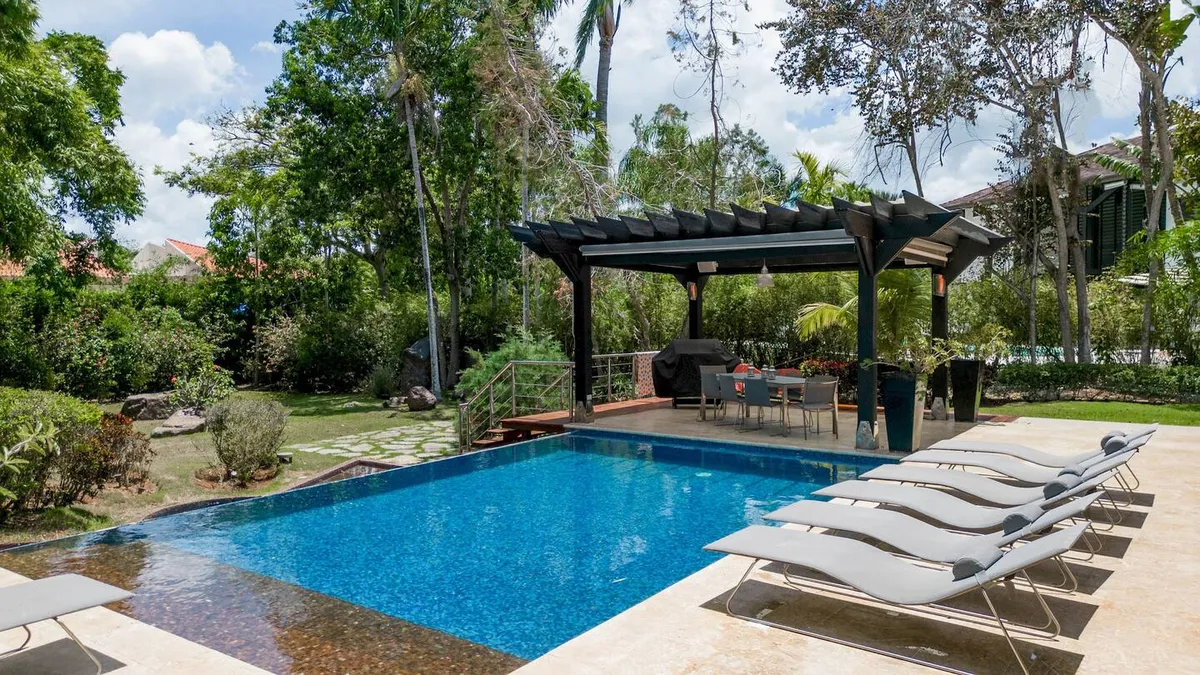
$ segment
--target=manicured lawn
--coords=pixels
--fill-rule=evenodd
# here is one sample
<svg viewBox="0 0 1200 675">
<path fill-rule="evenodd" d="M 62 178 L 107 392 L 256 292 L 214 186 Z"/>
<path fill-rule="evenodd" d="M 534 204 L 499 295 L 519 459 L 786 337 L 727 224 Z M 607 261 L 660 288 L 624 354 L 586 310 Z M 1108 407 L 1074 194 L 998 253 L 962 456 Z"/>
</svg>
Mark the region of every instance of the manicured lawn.
<svg viewBox="0 0 1200 675">
<path fill-rule="evenodd" d="M 1200 404 L 1155 404 L 1085 401 L 1056 401 L 1032 403 L 1010 403 L 1002 405 L 983 407 L 983 413 L 1096 421 L 1106 421 L 1122 423 L 1149 423 L 1156 422 L 1171 425 L 1200 426 Z"/>
<path fill-rule="evenodd" d="M 65 509 L 53 509 L 0 529 L 0 543 L 21 542 L 54 538 L 74 533 L 135 521 L 166 506 L 199 500 L 233 496 L 266 494 L 279 491 L 303 481 L 324 470 L 343 462 L 347 458 L 304 452 L 294 452 L 294 464 L 283 466 L 280 474 L 268 484 L 253 489 L 239 490 L 231 488 L 209 489 L 198 484 L 194 477 L 196 471 L 216 463 L 215 453 L 207 432 L 191 435 L 151 440 L 156 455 L 151 465 L 151 479 L 156 489 L 141 494 L 107 489 L 90 502 Z M 433 411 L 413 413 L 384 409 L 375 398 L 348 395 L 302 395 L 271 392 L 238 392 L 234 398 L 271 398 L 291 409 L 284 445 L 306 443 L 434 420 L 454 420 L 453 406 L 443 406 Z M 138 430 L 148 435 L 159 422 L 136 422 Z M 107 411 L 119 411 L 120 404 L 102 405 Z"/>
</svg>

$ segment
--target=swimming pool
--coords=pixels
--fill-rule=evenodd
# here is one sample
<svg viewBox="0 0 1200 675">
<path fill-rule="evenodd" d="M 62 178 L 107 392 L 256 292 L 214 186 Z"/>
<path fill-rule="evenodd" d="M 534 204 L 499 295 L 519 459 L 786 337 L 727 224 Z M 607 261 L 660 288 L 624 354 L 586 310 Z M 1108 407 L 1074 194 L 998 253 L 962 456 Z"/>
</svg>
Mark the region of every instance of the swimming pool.
<svg viewBox="0 0 1200 675">
<path fill-rule="evenodd" d="M 128 612 L 152 623 L 168 600 L 185 605 L 188 597 L 231 593 L 228 581 L 213 589 L 213 570 L 232 568 L 356 605 L 522 659 L 533 659 L 718 559 L 700 547 L 826 485 L 855 476 L 888 460 L 588 430 L 252 500 L 222 505 L 0 554 L 0 566 L 21 570 L 21 557 L 42 560 L 41 572 L 79 570 L 92 553 L 111 555 L 123 547 L 138 546 L 147 562 L 137 571 L 111 571 L 108 581 L 134 587 L 139 596 Z M 276 670 L 295 667 L 292 661 L 258 664 Z M 287 607 L 269 607 L 259 614 L 287 614 Z M 182 559 L 197 572 L 178 574 Z M 287 603 L 275 592 L 264 605 Z M 239 656 L 239 652 L 217 643 L 209 646 Z M 106 569 L 124 566 L 114 562 L 96 566 Z"/>
</svg>

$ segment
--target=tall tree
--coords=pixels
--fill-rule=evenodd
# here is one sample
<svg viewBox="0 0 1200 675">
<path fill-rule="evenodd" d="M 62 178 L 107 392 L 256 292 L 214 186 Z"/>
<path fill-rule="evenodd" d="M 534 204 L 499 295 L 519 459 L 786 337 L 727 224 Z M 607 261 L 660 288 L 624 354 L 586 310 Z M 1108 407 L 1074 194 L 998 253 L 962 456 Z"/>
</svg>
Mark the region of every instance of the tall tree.
<svg viewBox="0 0 1200 675">
<path fill-rule="evenodd" d="M 1089 16 L 1109 37 L 1122 45 L 1138 68 L 1140 86 L 1138 115 L 1141 137 L 1139 152 L 1140 178 L 1147 195 L 1146 239 L 1151 249 L 1158 230 L 1164 200 L 1169 204 L 1175 223 L 1181 223 L 1183 218 L 1174 183 L 1175 156 L 1171 136 L 1170 103 L 1165 94 L 1166 81 L 1179 59 L 1174 55 L 1186 38 L 1186 32 L 1195 15 L 1189 14 L 1180 19 L 1171 19 L 1170 3 L 1148 0 L 1138 2 L 1102 0 L 1090 0 L 1085 3 Z M 1151 363 L 1154 296 L 1160 265 L 1159 257 L 1151 256 L 1148 261 L 1147 284 L 1143 302 L 1140 360 L 1144 364 Z"/>
<path fill-rule="evenodd" d="M 125 76 L 108 66 L 108 55 L 101 40 L 88 35 L 53 32 L 38 40 L 35 35 L 38 9 L 32 0 L 6 0 L 0 8 L 0 113 L 0 257 L 23 259 L 38 251 L 57 252 L 67 221 L 74 216 L 86 224 L 104 262 L 117 265 L 120 251 L 114 235 L 115 227 L 142 214 L 144 199 L 138 170 L 113 140 L 116 127 L 122 122 L 118 91 Z"/>
<path fill-rule="evenodd" d="M 765 26 L 778 30 L 783 44 L 774 69 L 786 86 L 799 93 L 824 92 L 848 86 L 875 147 L 875 166 L 881 175 L 899 158 L 906 164 L 918 194 L 923 195 L 923 168 L 930 158 L 922 157 L 922 137 L 927 134 L 935 156 L 940 160 L 950 142 L 950 127 L 955 122 L 973 122 L 976 115 L 969 89 L 961 79 L 967 74 L 953 64 L 965 58 L 966 45 L 947 33 L 948 21 L 943 3 L 920 0 L 893 0 L 865 3 L 854 0 L 790 0 L 791 13 Z"/>
<path fill-rule="evenodd" d="M 723 147 L 722 133 L 724 126 L 721 110 L 726 76 L 724 60 L 737 55 L 744 40 L 742 33 L 736 29 L 736 12 L 739 7 L 749 12 L 749 3 L 730 0 L 680 0 L 676 25 L 668 31 L 670 46 L 676 58 L 686 69 L 702 74 L 704 84 L 696 91 L 707 90 L 709 114 L 711 122 L 713 151 L 709 162 L 708 208 L 717 208 L 718 175 L 722 161 Z"/>
<path fill-rule="evenodd" d="M 596 83 L 596 98 L 598 106 L 596 116 L 600 126 L 600 133 L 606 135 L 608 122 L 609 80 L 613 46 L 620 24 L 622 4 L 631 4 L 631 0 L 587 0 L 579 21 L 576 32 L 576 69 L 581 66 L 594 34 L 597 40 L 599 52 Z"/>
<path fill-rule="evenodd" d="M 1087 299 L 1086 263 L 1076 207 L 1079 201 L 1078 161 L 1067 150 L 1070 119 L 1062 104 L 1063 91 L 1087 87 L 1087 78 L 1083 75 L 1080 38 L 1086 21 L 1073 0 L 948 0 L 945 16 L 952 17 L 954 30 L 945 32 L 931 47 L 940 48 L 944 42 L 970 44 L 969 58 L 954 62 L 962 73 L 953 80 L 969 88 L 968 100 L 994 107 L 1015 117 L 1016 129 L 1005 139 L 1012 155 L 1030 164 L 1030 175 L 1044 187 L 1055 227 L 1055 259 L 1050 261 L 1054 272 L 1063 355 L 1066 362 L 1091 362 L 1090 314 Z M 1070 285 L 1074 275 L 1077 340 L 1072 340 Z"/>
</svg>

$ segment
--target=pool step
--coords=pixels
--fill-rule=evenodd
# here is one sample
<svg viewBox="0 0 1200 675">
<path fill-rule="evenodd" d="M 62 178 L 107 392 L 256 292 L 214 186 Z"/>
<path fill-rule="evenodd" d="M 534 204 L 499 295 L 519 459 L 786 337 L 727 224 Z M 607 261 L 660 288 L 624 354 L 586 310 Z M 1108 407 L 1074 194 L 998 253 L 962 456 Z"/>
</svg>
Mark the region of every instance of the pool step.
<svg viewBox="0 0 1200 675">
<path fill-rule="evenodd" d="M 505 428 L 493 428 L 486 431 L 484 437 L 473 442 L 472 448 L 478 450 L 502 446 L 535 438 L 546 435 L 545 431 Z"/>
</svg>

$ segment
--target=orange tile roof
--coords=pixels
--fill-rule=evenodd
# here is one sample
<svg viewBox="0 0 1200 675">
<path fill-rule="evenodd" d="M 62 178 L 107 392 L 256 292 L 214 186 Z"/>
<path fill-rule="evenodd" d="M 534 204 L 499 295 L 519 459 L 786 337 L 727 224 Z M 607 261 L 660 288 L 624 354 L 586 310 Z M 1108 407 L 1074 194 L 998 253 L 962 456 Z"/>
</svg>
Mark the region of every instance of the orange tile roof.
<svg viewBox="0 0 1200 675">
<path fill-rule="evenodd" d="M 0 260 L 0 278 L 7 279 L 15 279 L 24 276 L 25 270 L 25 265 L 19 262 L 10 260 Z M 92 276 L 98 279 L 110 280 L 121 277 L 120 273 L 104 266 L 93 257 L 90 261 L 89 271 Z M 70 266 L 73 262 L 65 251 L 59 253 L 60 263 L 65 267 Z"/>
<path fill-rule="evenodd" d="M 216 266 L 212 259 L 207 247 L 202 246 L 174 239 L 168 238 L 165 241 L 181 252 L 192 261 L 199 265 L 207 271 L 211 272 L 216 271 Z M 248 260 L 252 265 L 261 269 L 262 263 L 253 256 L 249 256 Z"/>
</svg>

